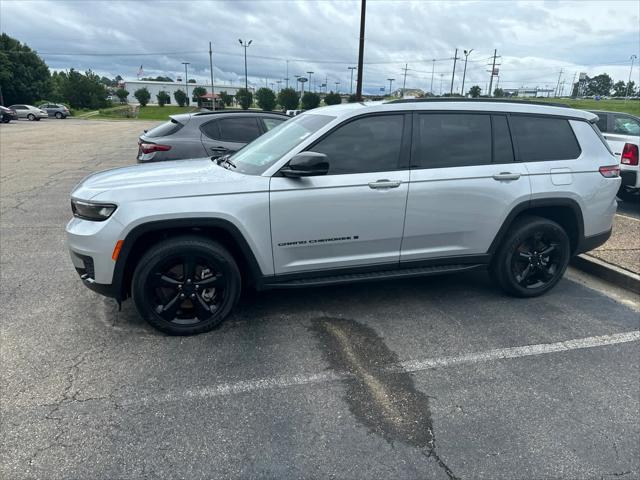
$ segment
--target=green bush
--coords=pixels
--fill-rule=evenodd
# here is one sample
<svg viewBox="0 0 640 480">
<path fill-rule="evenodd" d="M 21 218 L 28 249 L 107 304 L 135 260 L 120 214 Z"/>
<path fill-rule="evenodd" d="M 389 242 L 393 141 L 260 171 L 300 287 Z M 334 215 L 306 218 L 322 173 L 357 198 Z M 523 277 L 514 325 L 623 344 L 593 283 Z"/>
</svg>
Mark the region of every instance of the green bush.
<svg viewBox="0 0 640 480">
<path fill-rule="evenodd" d="M 321 100 L 319 95 L 315 93 L 311 92 L 305 92 L 302 97 L 301 103 L 303 109 L 308 110 L 316 108 L 319 106 Z"/>
<path fill-rule="evenodd" d="M 341 96 L 337 93 L 335 93 L 332 91 L 325 96 L 324 101 L 326 105 L 333 105 L 340 104 L 342 101 Z"/>
<path fill-rule="evenodd" d="M 246 89 L 239 89 L 235 96 L 242 109 L 246 110 L 252 105 L 253 101 L 253 96 L 251 92 Z"/>
<path fill-rule="evenodd" d="M 297 109 L 299 104 L 299 95 L 297 91 L 292 88 L 285 88 L 279 92 L 277 97 L 278 103 L 283 110 L 290 110 Z"/>
<path fill-rule="evenodd" d="M 274 92 L 268 88 L 264 87 L 259 89 L 256 93 L 256 101 L 259 107 L 263 110 L 267 111 L 271 111 L 275 108 L 276 104 L 276 96 Z"/>
<path fill-rule="evenodd" d="M 218 95 L 225 106 L 231 106 L 233 102 L 233 97 L 230 95 L 225 91 L 221 91 Z"/>
<path fill-rule="evenodd" d="M 192 100 L 197 103 L 198 107 L 202 107 L 202 100 L 203 99 L 199 98 L 207 93 L 207 91 L 204 87 L 198 86 L 193 89 L 192 94 Z"/>
<path fill-rule="evenodd" d="M 179 106 L 182 107 L 186 105 L 188 99 L 186 94 L 183 90 L 179 89 L 174 92 L 174 97 Z"/>
<path fill-rule="evenodd" d="M 122 88 L 119 88 L 119 89 L 115 91 L 115 94 L 118 98 L 122 104 L 126 103 L 129 93 L 126 89 Z"/>
<path fill-rule="evenodd" d="M 134 92 L 134 96 L 138 101 L 142 107 L 146 106 L 149 101 L 151 97 L 150 93 L 146 87 L 144 87 L 139 89 Z"/>
<path fill-rule="evenodd" d="M 354 94 L 350 94 L 348 98 L 348 103 L 355 103 L 356 101 L 356 95 Z"/>
<path fill-rule="evenodd" d="M 164 107 L 165 105 L 166 104 L 170 102 L 170 98 L 169 94 L 165 91 L 160 91 L 157 95 L 157 99 L 159 107 Z"/>
</svg>

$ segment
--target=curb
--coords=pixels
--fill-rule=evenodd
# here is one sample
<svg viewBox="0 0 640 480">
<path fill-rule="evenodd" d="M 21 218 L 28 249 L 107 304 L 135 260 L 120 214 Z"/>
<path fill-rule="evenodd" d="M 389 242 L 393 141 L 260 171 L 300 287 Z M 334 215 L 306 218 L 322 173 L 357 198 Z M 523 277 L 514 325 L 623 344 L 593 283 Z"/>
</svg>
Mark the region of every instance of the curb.
<svg viewBox="0 0 640 480">
<path fill-rule="evenodd" d="M 628 271 L 593 257 L 584 254 L 580 254 L 571 260 L 571 265 L 583 271 L 601 278 L 604 280 L 635 293 L 640 295 L 640 275 Z"/>
</svg>

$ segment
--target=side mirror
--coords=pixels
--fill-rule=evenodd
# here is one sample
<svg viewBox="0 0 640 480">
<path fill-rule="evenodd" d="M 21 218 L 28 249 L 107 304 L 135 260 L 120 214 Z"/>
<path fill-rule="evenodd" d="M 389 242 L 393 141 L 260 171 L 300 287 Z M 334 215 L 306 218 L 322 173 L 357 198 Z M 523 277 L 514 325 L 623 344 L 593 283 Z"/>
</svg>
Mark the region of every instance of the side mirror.
<svg viewBox="0 0 640 480">
<path fill-rule="evenodd" d="M 279 171 L 283 176 L 293 178 L 312 176 L 326 175 L 329 170 L 329 164 L 327 156 L 325 154 L 308 151 L 306 152 L 302 152 L 293 157 L 286 166 L 285 166 Z"/>
</svg>

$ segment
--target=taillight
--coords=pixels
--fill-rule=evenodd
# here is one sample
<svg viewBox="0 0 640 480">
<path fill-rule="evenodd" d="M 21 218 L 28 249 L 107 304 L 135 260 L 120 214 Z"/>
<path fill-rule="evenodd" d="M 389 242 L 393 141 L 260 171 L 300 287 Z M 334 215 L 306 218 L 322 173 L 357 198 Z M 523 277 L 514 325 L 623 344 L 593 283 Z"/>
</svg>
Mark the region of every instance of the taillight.
<svg viewBox="0 0 640 480">
<path fill-rule="evenodd" d="M 609 166 L 603 166 L 599 168 L 599 171 L 603 177 L 608 178 L 615 178 L 620 176 L 620 166 L 618 165 L 613 165 Z"/>
<path fill-rule="evenodd" d="M 171 149 L 171 146 L 167 145 L 156 144 L 146 143 L 140 143 L 140 147 L 141 151 L 145 154 L 147 154 L 159 151 L 167 151 Z"/>
<path fill-rule="evenodd" d="M 629 143 L 625 143 L 621 158 L 621 163 L 627 165 L 637 166 L 639 162 L 639 150 L 637 145 Z"/>
</svg>

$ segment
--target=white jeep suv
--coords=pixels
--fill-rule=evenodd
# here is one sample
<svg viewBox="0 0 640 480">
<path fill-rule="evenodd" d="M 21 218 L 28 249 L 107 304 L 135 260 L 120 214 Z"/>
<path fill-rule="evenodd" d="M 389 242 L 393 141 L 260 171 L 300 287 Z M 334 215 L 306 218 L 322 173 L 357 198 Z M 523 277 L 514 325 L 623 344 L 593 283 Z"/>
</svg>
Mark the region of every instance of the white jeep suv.
<svg viewBox="0 0 640 480">
<path fill-rule="evenodd" d="M 88 176 L 72 193 L 73 218 L 67 226 L 68 243 L 73 263 L 87 287 L 121 301 L 131 296 L 141 316 L 157 328 L 170 334 L 183 335 L 208 331 L 225 319 L 238 299 L 242 288 L 287 288 L 437 274 L 488 268 L 492 277 L 506 293 L 527 298 L 545 293 L 561 279 L 571 256 L 603 244 L 610 235 L 620 180 L 619 160 L 608 149 L 593 122 L 598 118 L 594 114 L 562 107 L 519 102 L 398 100 L 390 102 L 345 104 L 308 111 L 275 128 L 230 157 L 217 162 L 208 158 L 119 168 Z"/>
</svg>

